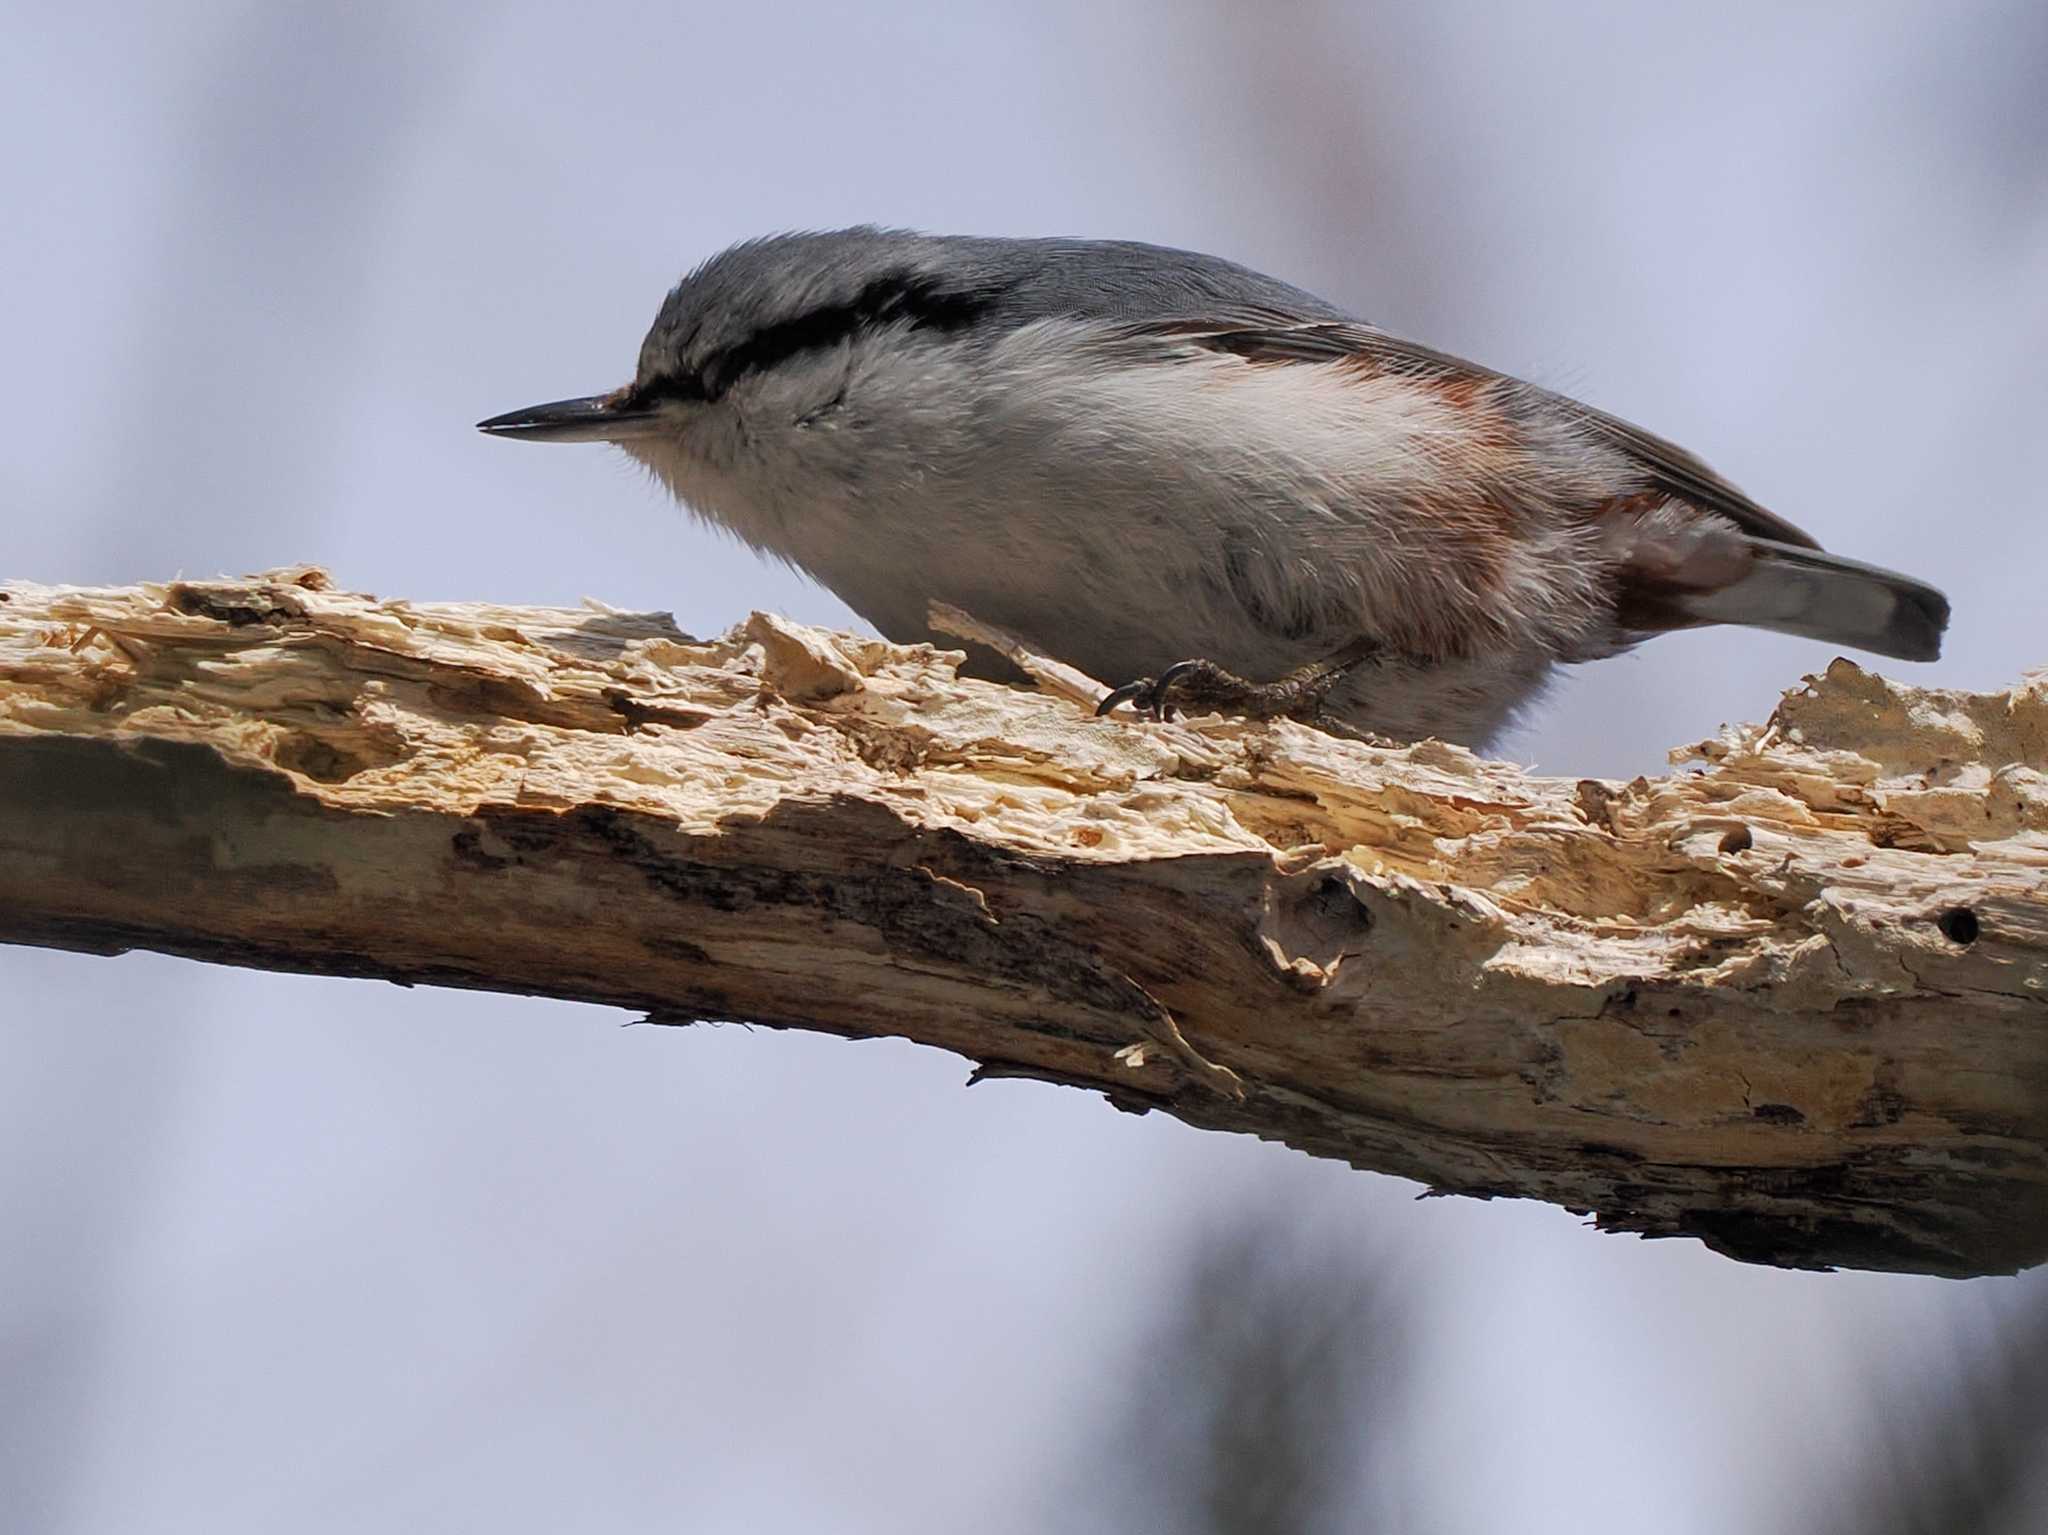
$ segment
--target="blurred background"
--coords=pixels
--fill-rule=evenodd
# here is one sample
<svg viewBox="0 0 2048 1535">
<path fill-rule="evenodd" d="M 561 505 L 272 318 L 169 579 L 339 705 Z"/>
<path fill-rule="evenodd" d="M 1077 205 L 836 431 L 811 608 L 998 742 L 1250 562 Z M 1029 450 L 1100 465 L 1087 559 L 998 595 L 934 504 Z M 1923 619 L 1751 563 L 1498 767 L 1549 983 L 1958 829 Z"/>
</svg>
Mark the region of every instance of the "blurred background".
<svg viewBox="0 0 2048 1535">
<path fill-rule="evenodd" d="M 0 73 L 0 285 L 0 577 L 105 584 L 322 561 L 348 586 L 401 596 L 656 607 L 707 634 L 759 607 L 847 623 L 832 597 L 692 525 L 618 455 L 488 443 L 470 425 L 496 411 L 621 383 L 666 286 L 736 237 L 869 220 L 964 232 L 1130 236 L 1218 252 L 1296 281 L 1396 330 L 1573 392 L 1684 442 L 1831 545 L 1944 585 L 1957 607 L 1947 658 L 1912 678 L 1988 688 L 2048 661 L 2040 576 L 2048 560 L 2048 7 L 2011 4 L 977 4 L 216 4 L 7 5 Z M 1685 1244 L 1603 1236 L 1547 1206 L 1415 1199 L 1416 1188 L 1026 1082 L 962 1089 L 963 1062 L 913 1047 L 721 1028 L 643 1029 L 593 1007 L 0 948 L 0 1504 L 9 1530 L 1164 1530 L 1721 1531 L 2042 1529 L 2048 1294 L 2038 1276 L 1969 1282 L 1752 1270 Z M 1551 772 L 1627 777 L 1730 719 L 1755 719 L 1829 651 L 1793 639 L 1706 630 L 1576 673 L 1506 751 Z"/>
</svg>

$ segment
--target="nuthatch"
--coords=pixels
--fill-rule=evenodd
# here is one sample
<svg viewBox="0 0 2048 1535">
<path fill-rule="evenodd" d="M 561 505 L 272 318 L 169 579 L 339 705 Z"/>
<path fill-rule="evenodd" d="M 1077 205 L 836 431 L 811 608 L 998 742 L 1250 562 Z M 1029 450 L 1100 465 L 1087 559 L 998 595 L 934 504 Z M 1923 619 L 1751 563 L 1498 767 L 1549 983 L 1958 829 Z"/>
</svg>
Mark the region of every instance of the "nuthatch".
<svg viewBox="0 0 2048 1535">
<path fill-rule="evenodd" d="M 1386 333 L 1301 290 L 1217 258 L 1135 243 L 933 236 L 862 228 L 752 240 L 710 259 L 671 290 L 641 348 L 633 382 L 608 394 L 541 405 L 480 423 L 497 437 L 615 443 L 648 467 L 697 515 L 813 575 L 892 640 L 929 640 L 928 602 L 939 598 L 1094 676 L 1129 683 L 1110 696 L 1161 717 L 1171 706 L 1318 717 L 1392 737 L 1480 744 L 1539 691 L 1553 666 L 1613 655 L 1658 632 L 1709 624 L 1744 624 L 1918 661 L 1936 658 L 1949 607 L 1938 591 L 1905 576 L 1833 556 L 1681 448 L 1588 405 Z M 978 654 L 970 664 L 1000 676 L 1006 663 Z"/>
</svg>

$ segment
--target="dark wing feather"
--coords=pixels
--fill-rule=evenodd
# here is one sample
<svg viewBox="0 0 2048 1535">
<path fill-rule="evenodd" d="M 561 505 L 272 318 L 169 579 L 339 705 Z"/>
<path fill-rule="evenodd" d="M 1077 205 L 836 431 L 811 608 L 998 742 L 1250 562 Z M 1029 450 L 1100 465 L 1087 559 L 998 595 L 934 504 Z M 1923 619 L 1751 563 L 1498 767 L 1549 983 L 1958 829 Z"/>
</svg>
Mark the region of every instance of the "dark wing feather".
<svg viewBox="0 0 2048 1535">
<path fill-rule="evenodd" d="M 1325 362 L 1362 357 L 1387 370 L 1439 377 L 1466 377 L 1503 382 L 1570 415 L 1641 466 L 1654 485 L 1696 506 L 1723 514 L 1749 535 L 1802 547 L 1821 547 L 1809 534 L 1760 505 L 1688 451 L 1611 414 L 1421 344 L 1401 339 L 1359 322 L 1300 321 L 1276 312 L 1247 311 L 1210 321 L 1172 320 L 1147 323 L 1142 330 L 1264 362 Z"/>
<path fill-rule="evenodd" d="M 1646 467 L 1657 485 L 1697 507 L 1723 514 L 1749 535 L 1799 547 L 1820 549 L 1819 541 L 1794 524 L 1763 507 L 1690 452 L 1627 421 L 1561 396 L 1553 396 L 1569 406 L 1608 440 Z"/>
</svg>

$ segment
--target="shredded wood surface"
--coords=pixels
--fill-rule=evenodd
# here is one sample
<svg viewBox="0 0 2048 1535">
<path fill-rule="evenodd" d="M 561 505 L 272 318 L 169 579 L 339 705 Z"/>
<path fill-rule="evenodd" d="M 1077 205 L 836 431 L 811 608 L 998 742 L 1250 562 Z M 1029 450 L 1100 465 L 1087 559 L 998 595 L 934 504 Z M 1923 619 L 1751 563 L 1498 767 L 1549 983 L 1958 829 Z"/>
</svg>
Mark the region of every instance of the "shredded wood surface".
<svg viewBox="0 0 2048 1535">
<path fill-rule="evenodd" d="M 983 1074 L 1044 1078 L 1459 1192 L 1553 1200 L 1618 1230 L 1691 1235 L 1745 1260 L 1969 1274 L 2009 1270 L 2048 1257 L 2048 675 L 1990 695 L 1905 687 L 1842 661 L 1787 696 L 1772 720 L 1698 745 L 1672 775 L 1627 783 L 1541 778 L 1442 744 L 1372 745 L 1284 722 L 1095 720 L 1090 678 L 1014 653 L 1040 692 L 959 678 L 957 653 L 857 638 L 758 615 L 723 638 L 690 640 L 664 615 L 375 600 L 300 568 L 245 579 L 102 589 L 0 587 L 0 939 L 108 952 L 137 946 L 233 963 L 609 1001 L 673 1022 L 710 1017 L 923 1041 L 970 1056 Z M 945 626 L 998 649 L 1006 642 L 951 614 Z"/>
</svg>

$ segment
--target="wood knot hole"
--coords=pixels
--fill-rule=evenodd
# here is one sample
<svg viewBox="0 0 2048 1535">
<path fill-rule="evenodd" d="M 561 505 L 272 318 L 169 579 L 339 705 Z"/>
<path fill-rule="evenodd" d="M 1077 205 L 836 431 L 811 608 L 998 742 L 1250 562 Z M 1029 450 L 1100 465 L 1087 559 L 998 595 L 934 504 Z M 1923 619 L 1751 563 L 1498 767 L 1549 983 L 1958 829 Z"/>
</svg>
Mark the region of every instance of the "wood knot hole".
<svg viewBox="0 0 2048 1535">
<path fill-rule="evenodd" d="M 1937 925 L 1945 937 L 1959 946 L 1967 946 L 1975 942 L 1980 935 L 1981 927 L 1977 915 L 1967 907 L 1954 907 L 1942 913 L 1937 920 Z"/>
</svg>

